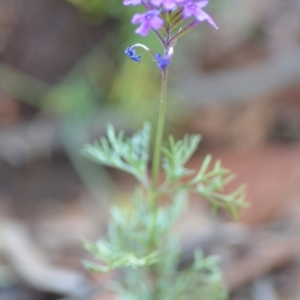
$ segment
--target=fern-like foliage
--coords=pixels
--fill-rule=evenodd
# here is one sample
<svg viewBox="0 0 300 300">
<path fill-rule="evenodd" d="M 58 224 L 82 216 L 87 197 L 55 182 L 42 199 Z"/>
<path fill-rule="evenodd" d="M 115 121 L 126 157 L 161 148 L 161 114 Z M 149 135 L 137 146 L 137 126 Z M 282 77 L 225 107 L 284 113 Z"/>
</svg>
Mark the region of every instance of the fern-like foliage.
<svg viewBox="0 0 300 300">
<path fill-rule="evenodd" d="M 84 262 L 85 266 L 97 272 L 107 272 L 114 269 L 128 267 L 133 268 L 151 265 L 158 262 L 160 253 L 156 250 L 149 250 L 149 243 L 163 240 L 170 230 L 181 213 L 186 202 L 185 193 L 178 193 L 174 199 L 174 203 L 165 206 L 149 215 L 149 203 L 145 202 L 145 196 L 142 190 L 137 189 L 134 195 L 134 210 L 116 207 L 112 207 L 111 212 L 112 219 L 108 227 L 108 234 L 106 239 L 101 240 L 96 243 L 91 243 L 84 240 L 84 245 L 85 249 L 92 253 L 96 259 L 102 262 L 102 265 L 96 264 L 89 262 Z"/>
<path fill-rule="evenodd" d="M 130 138 L 126 138 L 124 132 L 120 131 L 117 135 L 112 125 L 108 125 L 107 137 L 103 137 L 97 142 L 91 145 L 86 145 L 83 150 L 83 155 L 97 163 L 107 166 L 122 170 L 132 175 L 145 186 L 149 186 L 149 181 L 147 171 L 149 156 L 150 130 L 150 124 L 145 122 L 144 128 Z"/>
<path fill-rule="evenodd" d="M 201 251 L 196 251 L 192 266 L 184 270 L 178 271 L 181 255 L 180 246 L 175 236 L 169 232 L 182 211 L 186 201 L 184 192 L 177 194 L 173 203 L 162 207 L 152 215 L 149 211 L 145 202 L 141 202 L 143 195 L 141 191 L 137 191 L 134 201 L 134 210 L 128 210 L 124 214 L 124 209 L 114 208 L 112 212 L 112 219 L 109 225 L 108 235 L 107 239 L 94 243 L 85 242 L 85 248 L 93 254 L 95 258 L 103 263 L 102 265 L 89 262 L 85 262 L 86 267 L 97 272 L 107 272 L 119 268 L 123 269 L 118 282 L 111 282 L 111 288 L 117 292 L 119 300 L 213 300 L 225 300 L 227 294 L 222 279 L 222 274 L 219 268 L 217 258 L 212 256 L 204 257 Z M 155 252 L 149 252 L 149 240 L 155 240 Z M 156 273 L 155 282 L 148 273 L 151 268 Z"/>
<path fill-rule="evenodd" d="M 229 170 L 223 167 L 220 160 L 217 160 L 214 164 L 212 170 L 209 170 L 209 166 L 211 165 L 212 157 L 211 155 L 207 155 L 204 160 L 200 169 L 194 178 L 189 182 L 188 181 L 188 186 L 192 186 L 195 187 L 193 191 L 203 196 L 207 200 L 209 201 L 212 206 L 213 212 L 221 208 L 226 209 L 230 214 L 232 218 L 236 220 L 240 214 L 241 209 L 246 207 L 249 205 L 245 200 L 245 194 L 246 186 L 245 184 L 241 185 L 233 191 L 229 193 L 225 193 L 223 192 L 226 185 L 235 179 L 236 175 Z"/>
<path fill-rule="evenodd" d="M 211 169 L 212 156 L 208 154 L 203 161 L 202 164 L 194 177 L 188 181 L 184 182 L 182 179 L 188 175 L 195 173 L 195 171 L 185 167 L 185 164 L 195 151 L 200 141 L 200 137 L 196 135 L 189 136 L 187 134 L 183 139 L 175 142 L 172 136 L 169 139 L 169 148 L 163 148 L 164 157 L 163 158 L 163 165 L 166 175 L 166 180 L 161 189 L 161 193 L 168 195 L 172 195 L 174 191 L 183 190 L 199 194 L 211 203 L 214 212 L 220 208 L 227 209 L 233 219 L 236 219 L 240 213 L 241 209 L 247 206 L 245 199 L 245 190 L 246 186 L 242 185 L 235 190 L 228 194 L 223 192 L 226 185 L 232 181 L 235 177 L 235 174 L 228 169 L 222 167 L 221 161 L 217 160 Z"/>
<path fill-rule="evenodd" d="M 141 131 L 129 138 L 125 136 L 124 132 L 116 133 L 112 126 L 108 126 L 108 135 L 92 145 L 85 146 L 83 153 L 89 158 L 101 164 L 122 170 L 134 176 L 143 185 L 133 193 L 132 202 L 133 206 L 126 208 L 112 207 L 111 212 L 112 219 L 109 223 L 107 237 L 95 243 L 85 241 L 84 246 L 100 263 L 84 262 L 85 266 L 94 271 L 102 273 L 121 268 L 123 277 L 112 285 L 117 292 L 119 300 L 226 300 L 226 291 L 216 259 L 212 257 L 205 257 L 199 252 L 195 253 L 194 265 L 185 270 L 178 270 L 181 255 L 179 242 L 172 232 L 172 227 L 182 212 L 188 193 L 192 192 L 199 194 L 211 203 L 213 210 L 221 208 L 228 210 L 232 217 L 236 218 L 241 208 L 245 206 L 245 186 L 241 186 L 235 190 L 229 193 L 224 190 L 225 186 L 236 177 L 230 170 L 223 167 L 220 161 L 212 162 L 212 156 L 207 154 L 198 170 L 192 170 L 184 166 L 196 150 L 201 138 L 197 135 L 186 136 L 181 140 L 175 141 L 173 137 L 169 138 L 167 146 L 162 149 L 162 165 L 165 172 L 165 181 L 154 190 L 150 185 L 147 171 L 149 155 L 150 126 L 146 123 Z M 160 196 L 165 196 L 170 200 L 163 206 L 157 205 L 157 201 Z"/>
<path fill-rule="evenodd" d="M 159 279 L 156 286 L 148 276 L 147 277 L 143 269 L 138 268 L 128 272 L 124 271 L 124 275 L 120 282 L 112 284 L 112 288 L 117 291 L 119 300 L 183 300 L 225 300 L 227 297 L 226 289 L 222 279 L 222 274 L 218 266 L 218 260 L 215 256 L 204 257 L 200 251 L 195 252 L 193 265 L 187 269 L 178 271 L 177 267 L 180 259 L 180 252 L 173 251 L 179 246 L 172 240 L 168 240 L 164 245 L 162 252 L 163 260 L 160 260 L 159 264 L 153 266 L 155 269 L 155 273 Z"/>
<path fill-rule="evenodd" d="M 166 173 L 166 183 L 167 185 L 171 184 L 175 181 L 180 179 L 192 173 L 192 171 L 185 168 L 184 166 L 186 163 L 194 153 L 201 139 L 200 135 L 192 135 L 190 136 L 186 135 L 183 139 L 176 142 L 172 136 L 169 137 L 169 146 L 167 149 L 166 147 L 162 149 L 164 155 L 163 162 L 163 167 Z"/>
</svg>

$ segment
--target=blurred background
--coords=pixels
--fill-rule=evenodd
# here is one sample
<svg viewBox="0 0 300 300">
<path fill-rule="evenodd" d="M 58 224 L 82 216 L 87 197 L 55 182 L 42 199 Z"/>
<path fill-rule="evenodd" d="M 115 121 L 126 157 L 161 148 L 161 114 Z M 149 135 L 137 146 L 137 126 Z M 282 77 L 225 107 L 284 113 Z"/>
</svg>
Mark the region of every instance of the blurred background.
<svg viewBox="0 0 300 300">
<path fill-rule="evenodd" d="M 29 300 L 114 299 L 103 288 L 103 284 L 110 275 L 99 276 L 84 270 L 80 262 L 90 256 L 82 249 L 80 238 L 96 239 L 104 235 L 108 214 L 108 206 L 112 204 L 127 205 L 134 180 L 121 173 L 92 164 L 80 155 L 82 145 L 104 135 L 108 121 L 129 134 L 141 127 L 145 120 L 156 121 L 160 74 L 150 57 L 144 54 L 142 63 L 136 64 L 124 56 L 124 48 L 138 42 L 144 43 L 156 52 L 162 51 L 153 34 L 145 38 L 136 36 L 130 19 L 139 8 L 123 6 L 120 0 L 0 0 L 0 300 Z M 247 200 L 251 206 L 243 212 L 239 222 L 234 223 L 225 215 L 211 215 L 209 208 L 201 199 L 192 198 L 190 205 L 176 228 L 185 250 L 182 264 L 188 264 L 193 249 L 200 247 L 207 254 L 219 254 L 232 300 L 300 300 L 300 31 L 300 0 L 211 0 L 207 10 L 214 18 L 220 29 L 216 31 L 207 24 L 202 24 L 178 42 L 171 68 L 166 130 L 179 138 L 186 133 L 201 133 L 203 138 L 200 148 L 189 164 L 196 169 L 208 151 L 239 175 L 233 185 L 246 182 L 248 186 Z"/>
</svg>

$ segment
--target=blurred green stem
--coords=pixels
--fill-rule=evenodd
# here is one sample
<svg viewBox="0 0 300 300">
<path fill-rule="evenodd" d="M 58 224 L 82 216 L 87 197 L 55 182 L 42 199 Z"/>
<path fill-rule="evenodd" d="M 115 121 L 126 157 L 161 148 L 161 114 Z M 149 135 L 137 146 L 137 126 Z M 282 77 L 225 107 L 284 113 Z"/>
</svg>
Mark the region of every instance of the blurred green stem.
<svg viewBox="0 0 300 300">
<path fill-rule="evenodd" d="M 162 70 L 161 88 L 161 92 L 158 119 L 156 132 L 154 150 L 153 158 L 152 173 L 152 191 L 154 195 L 152 202 L 153 208 L 156 206 L 156 201 L 157 197 L 156 195 L 158 183 L 159 175 L 159 171 L 161 156 L 161 150 L 163 138 L 164 128 L 164 123 L 166 107 L 167 95 L 168 73 L 168 66 Z"/>
</svg>

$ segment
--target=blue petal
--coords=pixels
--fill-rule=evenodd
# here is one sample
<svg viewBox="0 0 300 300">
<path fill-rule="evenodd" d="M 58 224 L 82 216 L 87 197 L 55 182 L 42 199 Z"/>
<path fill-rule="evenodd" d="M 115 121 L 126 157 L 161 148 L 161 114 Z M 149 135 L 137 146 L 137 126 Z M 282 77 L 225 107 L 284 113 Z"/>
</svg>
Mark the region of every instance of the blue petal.
<svg viewBox="0 0 300 300">
<path fill-rule="evenodd" d="M 159 53 L 155 55 L 155 58 L 157 62 L 158 67 L 163 70 L 164 69 L 170 64 L 170 59 L 168 58 L 162 57 L 160 53 Z"/>
<path fill-rule="evenodd" d="M 125 51 L 125 53 L 128 57 L 134 61 L 139 62 L 141 62 L 141 55 L 136 55 L 136 54 L 135 50 L 130 48 L 131 47 L 127 47 Z"/>
</svg>

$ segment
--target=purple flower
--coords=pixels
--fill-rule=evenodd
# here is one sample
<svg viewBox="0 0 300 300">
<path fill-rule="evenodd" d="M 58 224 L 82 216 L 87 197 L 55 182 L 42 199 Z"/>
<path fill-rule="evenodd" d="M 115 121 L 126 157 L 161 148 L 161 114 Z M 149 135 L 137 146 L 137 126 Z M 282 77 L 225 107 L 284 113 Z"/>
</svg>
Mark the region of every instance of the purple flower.
<svg viewBox="0 0 300 300">
<path fill-rule="evenodd" d="M 170 10 L 174 10 L 177 6 L 176 0 L 151 0 L 151 2 L 153 5 L 159 7 L 157 6 L 163 5 L 165 9 Z"/>
<path fill-rule="evenodd" d="M 195 2 L 192 0 L 187 0 L 182 2 L 183 10 L 183 16 L 184 18 L 188 18 L 192 16 L 194 16 L 197 20 L 201 22 L 204 21 L 208 21 L 211 25 L 217 29 L 218 29 L 217 25 L 216 24 L 213 20 L 202 8 L 203 8 L 207 5 L 209 1 L 207 0 L 200 0 L 199 2 Z"/>
<path fill-rule="evenodd" d="M 158 67 L 163 70 L 164 69 L 170 64 L 170 57 L 161 57 L 163 56 L 159 53 L 155 55 L 155 58 L 157 62 Z"/>
<path fill-rule="evenodd" d="M 135 30 L 136 33 L 145 36 L 148 34 L 150 29 L 152 28 L 156 30 L 162 27 L 164 23 L 164 21 L 159 17 L 160 11 L 158 10 L 151 10 L 144 13 L 142 14 L 138 13 L 134 15 L 131 22 L 134 24 L 141 23 L 140 27 Z"/>
<path fill-rule="evenodd" d="M 123 3 L 125 5 L 135 5 L 133 6 L 141 4 L 143 2 L 140 0 L 124 0 Z"/>
<path fill-rule="evenodd" d="M 139 62 L 141 62 L 141 55 L 136 55 L 135 49 L 131 49 L 130 47 L 127 47 L 125 51 L 125 53 L 128 57 L 134 61 Z"/>
</svg>

